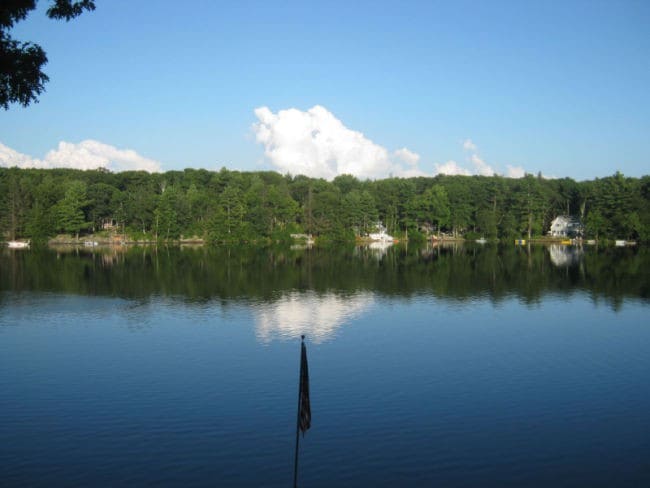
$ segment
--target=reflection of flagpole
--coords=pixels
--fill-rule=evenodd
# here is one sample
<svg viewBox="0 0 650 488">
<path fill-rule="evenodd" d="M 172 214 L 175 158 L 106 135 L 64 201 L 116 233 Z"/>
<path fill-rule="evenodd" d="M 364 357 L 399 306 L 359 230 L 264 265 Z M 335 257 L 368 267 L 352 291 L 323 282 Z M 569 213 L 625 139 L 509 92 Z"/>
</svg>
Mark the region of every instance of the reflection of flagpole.
<svg viewBox="0 0 650 488">
<path fill-rule="evenodd" d="M 310 428 L 311 420 L 311 415 L 309 395 L 309 386 L 308 369 L 306 351 L 304 340 L 305 336 L 301 335 L 301 356 L 299 381 L 298 404 L 297 412 L 296 433 L 295 459 L 294 464 L 294 488 L 297 488 L 298 463 L 299 457 L 299 434 L 301 430 L 303 433 Z"/>
</svg>

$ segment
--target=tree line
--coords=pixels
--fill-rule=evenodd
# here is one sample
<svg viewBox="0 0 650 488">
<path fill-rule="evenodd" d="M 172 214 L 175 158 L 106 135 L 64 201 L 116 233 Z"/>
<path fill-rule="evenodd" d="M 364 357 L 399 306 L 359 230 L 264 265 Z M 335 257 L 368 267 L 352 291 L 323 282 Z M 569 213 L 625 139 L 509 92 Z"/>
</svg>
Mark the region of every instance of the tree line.
<svg viewBox="0 0 650 488">
<path fill-rule="evenodd" d="M 106 170 L 40 169 L 0 168 L 0 231 L 5 239 L 28 238 L 41 243 L 58 234 L 81 236 L 111 227 L 112 231 L 140 240 L 171 240 L 194 237 L 217 243 L 289 241 L 292 233 L 308 233 L 323 241 L 348 241 L 375 231 L 377 222 L 382 221 L 390 234 L 416 241 L 438 233 L 469 238 L 485 237 L 492 239 L 531 238 L 544 236 L 557 215 L 574 215 L 582 220 L 588 238 L 650 240 L 650 175 L 632 179 L 618 172 L 612 176 L 579 182 L 569 178 L 547 179 L 529 174 L 519 179 L 501 177 L 439 175 L 434 177 L 392 178 L 362 181 L 351 175 L 342 175 L 330 181 L 302 176 L 283 175 L 272 171 L 243 172 L 224 169 L 216 172 L 200 169 L 154 173 L 135 171 L 112 173 Z"/>
</svg>

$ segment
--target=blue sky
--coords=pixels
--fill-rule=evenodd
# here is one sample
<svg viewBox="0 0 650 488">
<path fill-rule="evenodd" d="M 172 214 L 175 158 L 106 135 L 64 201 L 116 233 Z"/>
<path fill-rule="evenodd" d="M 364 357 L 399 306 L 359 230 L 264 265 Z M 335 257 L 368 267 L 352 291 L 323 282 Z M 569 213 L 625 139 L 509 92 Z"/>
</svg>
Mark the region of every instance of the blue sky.
<svg viewBox="0 0 650 488">
<path fill-rule="evenodd" d="M 51 79 L 37 104 L 24 108 L 15 105 L 0 114 L 0 158 L 44 161 L 48 152 L 59 148 L 53 160 L 77 161 L 84 155 L 123 158 L 127 149 L 166 170 L 193 167 L 252 170 L 269 169 L 295 173 L 294 161 L 313 175 L 329 177 L 346 170 L 367 178 L 393 174 L 432 174 L 452 167 L 452 172 L 519 174 L 521 170 L 557 177 L 568 176 L 581 180 L 610 175 L 619 170 L 632 177 L 649 173 L 650 118 L 650 1 L 522 2 L 275 2 L 153 1 L 96 0 L 97 10 L 68 23 L 46 19 L 46 0 L 39 1 L 40 8 L 12 30 L 15 38 L 40 43 L 49 56 L 46 72 Z M 254 110 L 267 106 L 264 121 Z M 413 156 L 404 158 L 395 152 L 404 148 Z M 139 159 L 125 157 L 122 168 Z"/>
</svg>

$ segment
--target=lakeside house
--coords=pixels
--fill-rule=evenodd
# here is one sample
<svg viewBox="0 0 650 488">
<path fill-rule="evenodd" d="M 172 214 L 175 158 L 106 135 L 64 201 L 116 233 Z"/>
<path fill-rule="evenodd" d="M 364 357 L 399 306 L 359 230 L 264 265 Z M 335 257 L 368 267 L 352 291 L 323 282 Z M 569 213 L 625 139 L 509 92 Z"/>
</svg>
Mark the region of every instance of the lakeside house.
<svg viewBox="0 0 650 488">
<path fill-rule="evenodd" d="M 582 237 L 584 231 L 584 227 L 578 217 L 563 215 L 559 215 L 553 220 L 548 234 L 552 237 Z"/>
<path fill-rule="evenodd" d="M 105 230 L 112 230 L 118 228 L 116 219 L 108 218 L 102 220 L 102 229 Z"/>
</svg>

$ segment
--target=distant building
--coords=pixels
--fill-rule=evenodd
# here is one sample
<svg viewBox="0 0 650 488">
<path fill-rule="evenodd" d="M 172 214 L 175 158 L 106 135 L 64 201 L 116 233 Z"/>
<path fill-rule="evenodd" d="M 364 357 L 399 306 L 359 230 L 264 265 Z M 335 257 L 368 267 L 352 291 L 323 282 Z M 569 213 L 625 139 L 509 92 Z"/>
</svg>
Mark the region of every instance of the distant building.
<svg viewBox="0 0 650 488">
<path fill-rule="evenodd" d="M 117 222 L 113 219 L 104 219 L 102 222 L 102 229 L 107 230 L 111 230 L 117 227 Z"/>
<path fill-rule="evenodd" d="M 578 217 L 560 215 L 553 220 L 550 228 L 549 235 L 553 237 L 582 237 L 584 230 L 584 228 Z"/>
</svg>

